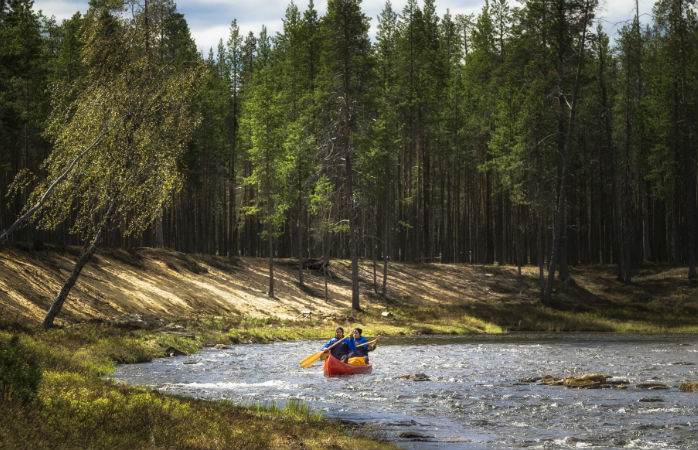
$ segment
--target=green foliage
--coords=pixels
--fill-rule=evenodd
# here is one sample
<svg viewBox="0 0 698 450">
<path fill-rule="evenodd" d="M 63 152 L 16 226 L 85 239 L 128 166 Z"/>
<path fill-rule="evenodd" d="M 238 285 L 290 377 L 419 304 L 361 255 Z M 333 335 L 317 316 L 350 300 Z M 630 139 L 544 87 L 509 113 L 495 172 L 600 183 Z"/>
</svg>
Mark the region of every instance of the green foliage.
<svg viewBox="0 0 698 450">
<path fill-rule="evenodd" d="M 15 401 L 27 403 L 35 398 L 42 375 L 37 359 L 20 341 L 18 336 L 14 335 L 8 339 L 4 334 L 0 334 L 0 402 L 4 403 Z"/>
<path fill-rule="evenodd" d="M 32 219 L 42 229 L 53 229 L 70 218 L 73 222 L 70 230 L 83 236 L 92 236 L 102 221 L 97 219 L 106 212 L 108 203 L 115 203 L 115 223 L 120 223 L 124 234 L 140 233 L 171 200 L 171 193 L 179 189 L 182 183 L 177 163 L 199 119 L 189 109 L 191 96 L 198 88 L 204 69 L 193 63 L 180 70 L 164 60 L 157 65 L 147 51 L 143 51 L 142 42 L 148 35 L 135 25 L 141 16 L 137 15 L 129 21 L 120 17 L 121 2 L 106 2 L 103 6 L 90 9 L 84 19 L 81 53 L 86 75 L 75 80 L 66 80 L 54 85 L 52 92 L 53 110 L 49 119 L 46 134 L 54 143 L 53 150 L 42 166 L 46 176 L 33 191 L 27 204 L 27 209 L 39 201 L 52 183 L 76 160 L 76 165 Z"/>
<path fill-rule="evenodd" d="M 378 18 L 375 42 L 368 38 L 369 21 L 357 0 L 330 0 L 326 14 L 319 15 L 312 0 L 305 10 L 291 2 L 286 9 L 281 32 L 241 35 L 237 20 L 231 22 L 229 37 L 202 62 L 183 16 L 171 0 L 149 0 L 147 16 L 144 2 L 101 1 L 59 25 L 32 11 L 31 1 L 4 2 L 0 30 L 0 191 L 11 194 L 9 209 L 0 203 L 0 229 L 26 205 L 30 207 L 73 160 L 78 164 L 33 220 L 38 227 L 53 231 L 49 239 L 62 242 L 69 231 L 87 239 L 99 227 L 112 199 L 116 205 L 114 227 L 129 238 L 151 245 L 154 217 L 165 244 L 179 249 L 228 255 L 345 256 L 415 260 L 439 258 L 444 262 L 513 262 L 521 255 L 528 264 L 544 264 L 537 252 L 537 238 L 549 241 L 571 103 L 579 101 L 569 164 L 567 250 L 570 263 L 619 261 L 615 243 L 623 239 L 616 217 L 637 217 L 634 258 L 680 262 L 691 256 L 697 146 L 698 28 L 694 0 L 659 0 L 650 16 L 630 18 L 611 41 L 600 26 L 586 49 L 578 99 L 571 99 L 585 0 L 525 1 L 490 0 L 481 11 L 466 16 L 436 15 L 437 2 L 410 0 L 397 12 L 388 2 Z M 629 205 L 617 204 L 622 190 L 629 191 Z M 272 249 L 259 243 L 268 238 Z M 95 148 L 80 156 L 96 140 Z"/>
<path fill-rule="evenodd" d="M 0 386 L 5 395 L 7 379 L 12 383 L 12 396 L 2 398 L 3 413 L 0 417 L 0 448 L 150 448 L 300 448 L 385 448 L 389 446 L 354 436 L 348 438 L 342 428 L 325 421 L 303 403 L 291 400 L 283 406 L 240 406 L 227 401 L 216 402 L 164 395 L 148 389 L 126 387 L 101 378 L 106 372 L 97 367 L 117 362 L 135 362 L 162 355 L 163 347 L 171 345 L 186 351 L 196 351 L 189 340 L 173 335 L 148 332 L 126 332 L 101 326 L 86 326 L 26 334 L 19 339 L 0 332 Z M 33 366 L 42 378 L 31 385 L 36 397 L 33 403 L 24 405 L 19 395 L 17 370 L 12 370 L 10 379 L 6 376 L 8 364 L 14 368 L 18 365 Z M 237 318 L 238 323 L 254 326 L 285 323 L 276 319 Z M 332 334 L 328 328 L 323 336 Z M 29 386 L 26 377 L 23 386 Z"/>
</svg>

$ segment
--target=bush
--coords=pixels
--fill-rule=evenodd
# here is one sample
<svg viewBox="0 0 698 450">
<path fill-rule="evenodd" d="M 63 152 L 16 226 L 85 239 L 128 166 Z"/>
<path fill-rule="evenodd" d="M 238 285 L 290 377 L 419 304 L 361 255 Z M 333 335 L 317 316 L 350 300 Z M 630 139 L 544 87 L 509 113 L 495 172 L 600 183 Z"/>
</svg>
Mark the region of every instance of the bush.
<svg viewBox="0 0 698 450">
<path fill-rule="evenodd" d="M 19 401 L 23 403 L 28 403 L 36 396 L 42 373 L 38 362 L 34 355 L 29 352 L 20 342 L 18 336 L 14 335 L 10 339 L 0 336 L 0 401 L 4 403 L 10 401 Z"/>
</svg>

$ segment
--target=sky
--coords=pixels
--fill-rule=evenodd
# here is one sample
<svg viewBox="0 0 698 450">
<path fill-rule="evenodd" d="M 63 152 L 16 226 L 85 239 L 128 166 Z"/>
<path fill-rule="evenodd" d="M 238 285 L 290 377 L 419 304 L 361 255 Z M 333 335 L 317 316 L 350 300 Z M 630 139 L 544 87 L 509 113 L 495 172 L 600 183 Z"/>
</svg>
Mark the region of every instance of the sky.
<svg viewBox="0 0 698 450">
<path fill-rule="evenodd" d="M 207 55 L 210 47 L 216 49 L 220 38 L 225 43 L 228 39 L 230 23 L 236 18 L 241 32 L 244 36 L 250 31 L 257 34 L 265 24 L 270 35 L 282 30 L 282 18 L 290 0 L 175 0 L 179 11 L 184 15 L 196 44 L 202 54 Z M 634 16 L 635 8 L 635 0 L 600 0 L 600 7 L 597 13 L 597 18 L 609 35 L 613 36 L 618 28 Z M 88 6 L 88 0 L 34 0 L 35 10 L 41 10 L 46 17 L 54 16 L 59 22 L 70 17 L 77 11 L 84 13 Z M 458 14 L 479 13 L 486 0 L 435 0 L 437 12 L 441 17 L 449 10 L 452 16 Z M 361 9 L 371 20 L 371 37 L 375 35 L 376 19 L 385 4 L 385 0 L 363 0 Z M 649 21 L 654 0 L 639 0 L 641 22 L 645 23 Z M 326 10 L 327 0 L 315 0 L 315 7 L 321 16 Z M 391 0 L 393 10 L 401 12 L 407 0 Z M 295 0 L 299 8 L 302 12 L 307 6 L 308 0 Z M 517 5 L 514 0 L 510 0 L 510 4 Z"/>
</svg>

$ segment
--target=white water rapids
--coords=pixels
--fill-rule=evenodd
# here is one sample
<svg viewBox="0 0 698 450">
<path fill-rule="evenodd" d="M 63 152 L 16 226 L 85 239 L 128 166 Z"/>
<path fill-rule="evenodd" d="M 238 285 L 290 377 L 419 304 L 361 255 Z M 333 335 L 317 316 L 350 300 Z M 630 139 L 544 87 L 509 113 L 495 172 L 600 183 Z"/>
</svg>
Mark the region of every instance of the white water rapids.
<svg viewBox="0 0 698 450">
<path fill-rule="evenodd" d="M 393 338 L 385 340 L 371 355 L 373 374 L 336 378 L 324 378 L 320 362 L 304 371 L 297 363 L 306 356 L 317 351 L 323 343 L 314 341 L 235 346 L 227 350 L 205 349 L 193 356 L 159 359 L 150 363 L 119 366 L 111 378 L 131 384 L 151 386 L 165 392 L 245 403 L 283 403 L 291 399 L 301 400 L 327 417 L 371 425 L 371 430 L 409 450 L 475 449 L 486 448 L 639 448 L 698 449 L 698 394 L 678 392 L 677 386 L 684 381 L 698 381 L 698 341 L 695 336 L 639 336 L 588 334 L 543 335 L 527 334 L 502 336 Z M 631 382 L 627 390 L 605 389 L 589 390 L 519 383 L 520 378 L 550 374 L 558 378 L 591 372 L 626 378 Z M 646 390 L 634 385 L 646 381 L 660 382 L 670 386 L 667 390 Z M 398 376 L 419 372 L 427 374 L 431 381 L 404 380 Z"/>
</svg>

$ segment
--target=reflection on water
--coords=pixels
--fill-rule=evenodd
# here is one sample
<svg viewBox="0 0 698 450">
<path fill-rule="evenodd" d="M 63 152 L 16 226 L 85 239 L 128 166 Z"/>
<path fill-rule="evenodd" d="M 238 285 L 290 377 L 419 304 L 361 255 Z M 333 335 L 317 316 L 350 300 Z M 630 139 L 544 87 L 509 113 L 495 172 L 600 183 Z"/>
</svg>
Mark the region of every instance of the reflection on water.
<svg viewBox="0 0 698 450">
<path fill-rule="evenodd" d="M 406 449 L 461 449 L 526 447 L 537 448 L 698 448 L 698 395 L 679 392 L 676 388 L 681 382 L 698 380 L 698 347 L 694 336 L 512 335 L 507 336 L 391 338 L 372 353 L 373 374 L 341 378 L 324 378 L 320 363 L 302 370 L 297 362 L 319 349 L 321 343 L 315 341 L 237 346 L 230 350 L 207 349 L 193 356 L 162 359 L 145 364 L 119 366 L 112 378 L 132 384 L 153 386 L 161 391 L 207 398 L 226 399 L 244 403 L 282 403 L 290 399 L 302 400 L 328 417 L 368 424 Z M 628 389 L 579 390 L 562 387 L 518 383 L 519 378 L 549 374 L 558 377 L 596 372 L 630 379 L 631 385 Z M 670 386 L 670 390 L 652 391 L 636 388 L 633 384 L 653 379 Z M 409 381 L 397 377 L 421 371 L 430 376 L 431 381 Z"/>
</svg>

